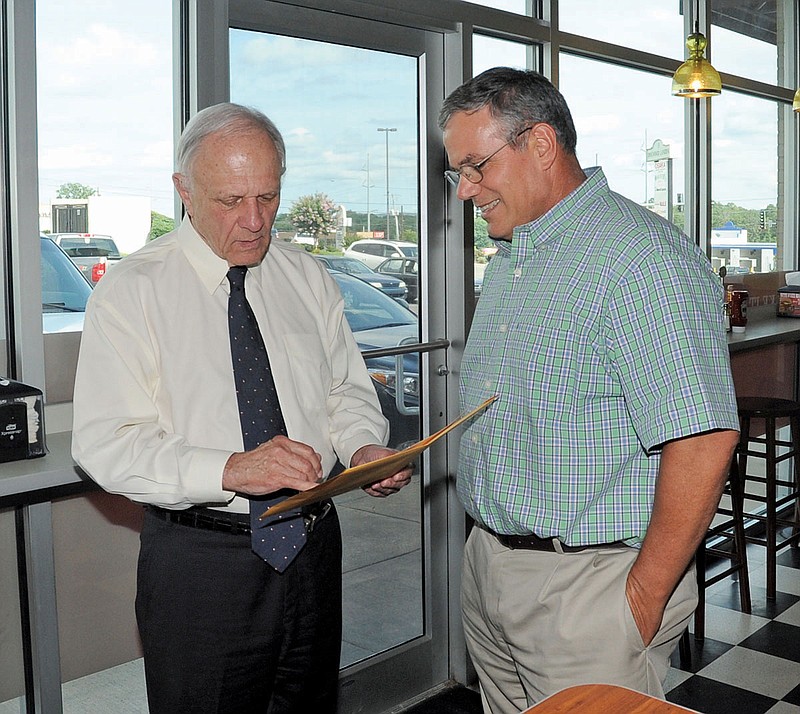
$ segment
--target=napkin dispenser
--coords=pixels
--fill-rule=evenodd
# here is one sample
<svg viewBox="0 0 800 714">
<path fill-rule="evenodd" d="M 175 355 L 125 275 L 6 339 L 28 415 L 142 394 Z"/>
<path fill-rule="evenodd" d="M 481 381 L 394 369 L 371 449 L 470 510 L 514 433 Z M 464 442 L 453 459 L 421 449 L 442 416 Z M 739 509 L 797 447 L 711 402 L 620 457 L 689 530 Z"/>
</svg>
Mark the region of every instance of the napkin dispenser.
<svg viewBox="0 0 800 714">
<path fill-rule="evenodd" d="M 47 452 L 45 444 L 44 429 L 43 395 L 39 389 L 5 378 L 0 378 L 0 462 L 6 462 L 34 458 L 44 456 Z"/>
<path fill-rule="evenodd" d="M 800 317 L 800 285 L 787 285 L 778 289 L 777 312 L 777 316 L 790 317 Z"/>
</svg>

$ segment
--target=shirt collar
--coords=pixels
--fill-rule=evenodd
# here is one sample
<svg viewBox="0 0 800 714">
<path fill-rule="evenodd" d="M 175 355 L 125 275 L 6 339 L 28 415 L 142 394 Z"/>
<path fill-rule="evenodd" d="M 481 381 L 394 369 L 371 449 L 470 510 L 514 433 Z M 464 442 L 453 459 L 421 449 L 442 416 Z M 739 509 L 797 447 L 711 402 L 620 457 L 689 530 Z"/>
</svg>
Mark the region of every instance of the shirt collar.
<svg viewBox="0 0 800 714">
<path fill-rule="evenodd" d="M 222 284 L 227 289 L 227 274 L 229 267 L 225 260 L 216 255 L 194 228 L 187 214 L 183 220 L 177 231 L 177 239 L 181 248 L 198 277 L 210 295 Z"/>
<path fill-rule="evenodd" d="M 584 169 L 587 179 L 543 215 L 534 220 L 515 229 L 512 241 L 495 241 L 499 251 L 505 254 L 511 254 L 512 248 L 518 253 L 524 253 L 528 247 L 534 250 L 548 242 L 563 237 L 584 213 L 588 206 L 610 190 L 602 169 L 598 167 Z"/>
</svg>

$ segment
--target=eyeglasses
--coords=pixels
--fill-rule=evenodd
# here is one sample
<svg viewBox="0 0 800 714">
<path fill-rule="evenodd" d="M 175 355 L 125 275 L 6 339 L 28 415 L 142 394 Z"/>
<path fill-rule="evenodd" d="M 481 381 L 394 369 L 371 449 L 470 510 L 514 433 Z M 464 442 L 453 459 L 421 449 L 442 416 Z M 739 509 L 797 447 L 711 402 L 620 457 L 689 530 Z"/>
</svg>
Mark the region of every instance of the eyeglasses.
<svg viewBox="0 0 800 714">
<path fill-rule="evenodd" d="M 444 172 L 444 176 L 453 186 L 457 187 L 462 177 L 471 183 L 476 184 L 480 183 L 484 179 L 482 167 L 501 151 L 506 147 L 515 142 L 519 137 L 533 128 L 533 125 L 519 131 L 510 139 L 500 147 L 482 160 L 475 164 L 466 163 L 456 170 L 451 169 Z"/>
</svg>

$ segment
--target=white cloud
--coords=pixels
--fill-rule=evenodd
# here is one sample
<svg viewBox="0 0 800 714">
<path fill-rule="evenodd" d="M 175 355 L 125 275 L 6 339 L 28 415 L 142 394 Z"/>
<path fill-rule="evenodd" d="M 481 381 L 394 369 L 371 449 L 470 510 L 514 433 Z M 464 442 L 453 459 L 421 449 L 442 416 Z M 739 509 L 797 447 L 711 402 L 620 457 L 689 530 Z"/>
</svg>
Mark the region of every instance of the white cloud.
<svg viewBox="0 0 800 714">
<path fill-rule="evenodd" d="M 139 166 L 171 171 L 173 166 L 172 157 L 172 141 L 157 141 L 159 142 L 148 143 L 144 145 L 140 153 L 136 162 Z"/>
<path fill-rule="evenodd" d="M 576 128 L 579 138 L 583 135 L 588 136 L 593 135 L 605 134 L 617 131 L 622 124 L 621 117 L 617 114 L 606 114 L 600 115 L 581 116 L 574 119 Z"/>
<path fill-rule="evenodd" d="M 114 161 L 111 154 L 99 150 L 93 144 L 75 144 L 48 149 L 39 147 L 39 170 L 65 169 L 65 168 L 77 170 L 95 167 L 104 167 L 113 165 Z"/>
<path fill-rule="evenodd" d="M 106 62 L 110 59 L 122 59 L 127 65 L 141 68 L 157 66 L 160 53 L 156 48 L 139 37 L 102 23 L 92 23 L 86 29 L 85 34 L 74 37 L 68 43 L 54 48 L 53 54 L 59 66 L 96 67 L 102 62 Z"/>
</svg>

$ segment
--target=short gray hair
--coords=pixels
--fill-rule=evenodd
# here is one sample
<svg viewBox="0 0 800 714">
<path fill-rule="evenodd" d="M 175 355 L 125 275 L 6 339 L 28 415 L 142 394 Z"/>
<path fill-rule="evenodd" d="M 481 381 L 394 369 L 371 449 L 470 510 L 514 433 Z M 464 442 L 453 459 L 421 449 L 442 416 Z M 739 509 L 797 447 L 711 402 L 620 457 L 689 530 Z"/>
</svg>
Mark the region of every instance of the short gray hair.
<svg viewBox="0 0 800 714">
<path fill-rule="evenodd" d="M 205 108 L 194 115 L 186 125 L 176 147 L 176 172 L 182 175 L 190 182 L 192 165 L 203 141 L 213 134 L 233 135 L 253 130 L 262 131 L 272 142 L 277 152 L 281 167 L 281 177 L 286 171 L 286 152 L 283 137 L 273 122 L 264 114 L 256 109 L 232 103 L 221 103 Z"/>
<path fill-rule="evenodd" d="M 439 115 L 439 125 L 442 130 L 456 112 L 470 113 L 488 106 L 491 116 L 503 126 L 510 142 L 520 131 L 537 123 L 546 123 L 554 128 L 560 145 L 570 154 L 575 154 L 577 137 L 572 116 L 564 98 L 548 79 L 535 71 L 496 66 L 467 81 L 451 93 L 444 102 Z"/>
</svg>

